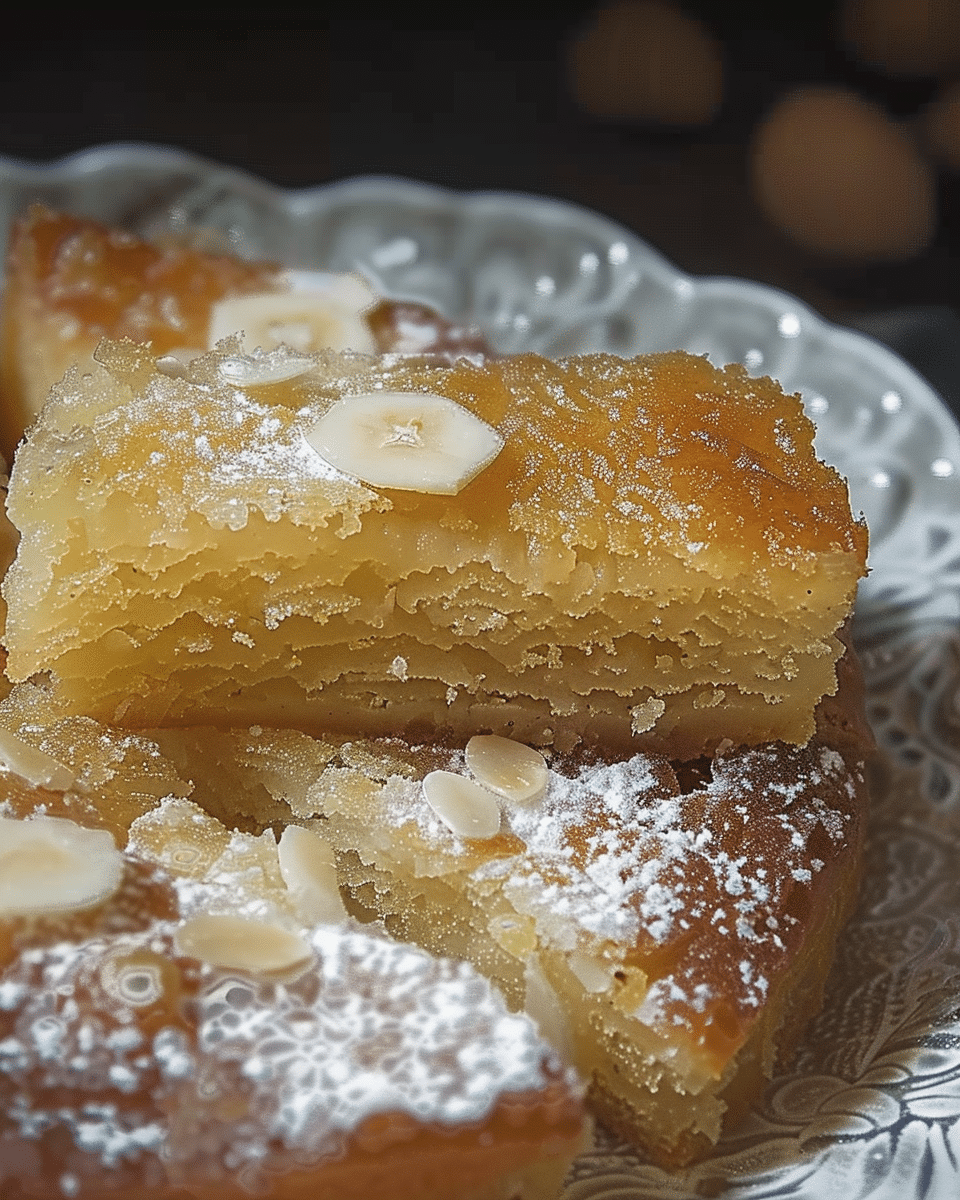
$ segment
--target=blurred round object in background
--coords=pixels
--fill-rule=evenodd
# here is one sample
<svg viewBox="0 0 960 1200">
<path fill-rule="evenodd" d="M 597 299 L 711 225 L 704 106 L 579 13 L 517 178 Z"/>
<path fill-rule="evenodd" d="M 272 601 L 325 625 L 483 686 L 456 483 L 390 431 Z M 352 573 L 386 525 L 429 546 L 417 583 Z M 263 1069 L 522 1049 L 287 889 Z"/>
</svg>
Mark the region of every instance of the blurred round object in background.
<svg viewBox="0 0 960 1200">
<path fill-rule="evenodd" d="M 840 36 L 847 48 L 862 63 L 893 76 L 908 77 L 936 76 L 960 67 L 960 0 L 844 0 L 839 13 Z"/>
<path fill-rule="evenodd" d="M 909 136 L 877 106 L 849 90 L 829 87 L 806 87 L 781 99 L 757 127 L 751 149 L 752 182 L 755 196 L 769 219 L 800 245 L 815 251 L 844 258 L 883 261 L 905 260 L 921 252 L 933 238 L 937 222 L 935 176 Z"/>
<path fill-rule="evenodd" d="M 705 26 L 673 5 L 655 0 L 625 0 L 599 8 L 571 44 L 570 71 L 573 96 L 581 107 L 595 116 L 685 126 L 704 125 L 713 119 L 722 101 L 723 71 L 720 47 Z"/>
<path fill-rule="evenodd" d="M 960 82 L 954 82 L 945 86 L 934 100 L 927 107 L 920 117 L 920 130 L 926 147 L 937 160 L 952 170 L 960 172 Z"/>
</svg>

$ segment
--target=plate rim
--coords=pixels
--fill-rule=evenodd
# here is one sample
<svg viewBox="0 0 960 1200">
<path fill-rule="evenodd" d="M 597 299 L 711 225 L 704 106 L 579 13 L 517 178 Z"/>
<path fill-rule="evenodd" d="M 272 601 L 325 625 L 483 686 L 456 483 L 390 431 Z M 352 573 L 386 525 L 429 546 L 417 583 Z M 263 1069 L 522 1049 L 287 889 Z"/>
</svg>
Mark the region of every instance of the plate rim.
<svg viewBox="0 0 960 1200">
<path fill-rule="evenodd" d="M 960 423 L 933 386 L 914 368 L 887 345 L 868 334 L 840 325 L 790 293 L 750 279 L 729 275 L 696 275 L 683 271 L 642 236 L 615 219 L 572 201 L 520 191 L 455 189 L 421 180 L 391 175 L 357 175 L 297 188 L 288 188 L 260 178 L 250 171 L 170 146 L 136 141 L 103 143 L 43 162 L 0 155 L 0 196 L 9 182 L 21 185 L 94 178 L 98 174 L 131 166 L 159 175 L 166 171 L 194 171 L 198 180 L 221 181 L 250 195 L 264 197 L 292 217 L 320 212 L 355 198 L 384 199 L 400 197 L 415 207 L 441 203 L 465 213 L 493 206 L 509 206 L 525 215 L 552 213 L 559 223 L 585 225 L 606 239 L 625 241 L 649 269 L 655 270 L 674 285 L 686 283 L 697 289 L 732 292 L 771 311 L 792 312 L 800 316 L 805 328 L 820 335 L 854 362 L 870 361 L 887 377 L 899 381 L 917 411 L 929 415 L 941 431 L 949 431 L 949 450 L 960 468 Z M 6 228 L 0 228 L 0 246 L 6 238 Z"/>
<path fill-rule="evenodd" d="M 100 173 L 133 165 L 158 174 L 161 169 L 192 167 L 204 176 L 231 181 L 249 191 L 267 196 L 294 216 L 331 207 L 352 197 L 383 198 L 384 193 L 423 205 L 428 199 L 441 199 L 467 212 L 475 208 L 505 204 L 533 214 L 551 212 L 558 218 L 574 216 L 611 238 L 626 241 L 642 256 L 645 266 L 656 268 L 675 285 L 685 283 L 703 289 L 731 288 L 774 307 L 801 313 L 804 319 L 854 355 L 868 354 L 892 376 L 902 378 L 909 391 L 927 410 L 946 420 L 955 432 L 960 451 L 960 420 L 924 376 L 886 344 L 869 334 L 837 323 L 792 293 L 748 278 L 730 274 L 702 275 L 684 271 L 634 229 L 611 217 L 578 202 L 531 192 L 496 189 L 458 189 L 415 178 L 378 173 L 354 175 L 300 187 L 287 187 L 263 178 L 249 170 L 164 143 L 126 140 L 98 143 L 45 161 L 0 154 L 0 187 L 11 176 L 21 185 L 77 175 L 88 179 Z"/>
</svg>

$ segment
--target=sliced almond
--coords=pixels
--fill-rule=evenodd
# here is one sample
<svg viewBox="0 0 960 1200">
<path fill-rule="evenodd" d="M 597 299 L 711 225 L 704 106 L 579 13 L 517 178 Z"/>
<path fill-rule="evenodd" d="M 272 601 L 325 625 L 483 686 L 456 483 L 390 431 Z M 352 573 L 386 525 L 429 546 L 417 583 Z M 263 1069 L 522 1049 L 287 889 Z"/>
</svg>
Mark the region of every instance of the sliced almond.
<svg viewBox="0 0 960 1200">
<path fill-rule="evenodd" d="M 282 277 L 292 292 L 300 294 L 311 294 L 327 298 L 360 314 L 366 312 L 380 302 L 380 296 L 358 272 L 346 272 L 342 273 L 296 268 L 287 268 Z"/>
<path fill-rule="evenodd" d="M 450 830 L 459 837 L 477 839 L 490 839 L 498 833 L 500 826 L 500 811 L 496 796 L 490 791 L 469 778 L 452 772 L 440 770 L 429 773 L 423 780 L 424 795 L 431 808 Z"/>
<path fill-rule="evenodd" d="M 285 346 L 278 346 L 270 350 L 256 349 L 244 355 L 227 355 L 219 362 L 219 373 L 228 382 L 239 387 L 255 387 L 284 382 L 301 376 L 312 370 L 316 364 L 311 357 Z"/>
<path fill-rule="evenodd" d="M 41 816 L 25 820 L 0 818 L 0 915 L 35 915 L 88 908 L 107 899 L 118 890 L 123 877 L 123 859 L 108 831 L 87 829 L 68 819 Z"/>
<path fill-rule="evenodd" d="M 284 970 L 309 960 L 313 953 L 309 944 L 301 935 L 273 922 L 223 914 L 204 913 L 186 919 L 175 932 L 175 943 L 179 953 L 214 966 L 258 973 Z"/>
<path fill-rule="evenodd" d="M 476 735 L 466 745 L 466 764 L 479 783 L 507 799 L 519 804 L 530 803 L 540 799 L 546 791 L 549 775 L 545 758 L 540 752 L 522 743 L 497 735 Z"/>
<path fill-rule="evenodd" d="M 381 392 L 342 397 L 304 436 L 308 444 L 333 466 L 369 485 L 453 496 L 496 458 L 504 444 L 499 433 L 464 407 L 446 397 L 431 393 L 403 392 Z"/>
<path fill-rule="evenodd" d="M 8 730 L 0 728 L 0 767 L 19 776 L 32 785 L 60 792 L 69 790 L 75 782 L 76 776 L 72 770 L 44 751 L 33 746 Z"/>
<path fill-rule="evenodd" d="M 283 830 L 278 845 L 278 853 L 281 873 L 293 901 L 298 916 L 308 924 L 339 923 L 345 920 L 347 915 L 339 892 L 333 847 L 315 832 L 293 824 Z"/>
<path fill-rule="evenodd" d="M 364 283 L 351 276 L 343 286 L 332 283 L 325 286 L 320 280 L 338 278 L 325 276 L 321 273 L 288 273 L 288 281 L 294 284 L 293 290 L 286 292 L 267 292 L 225 299 L 213 305 L 208 330 L 208 344 L 210 348 L 225 337 L 240 333 L 244 352 L 249 353 L 258 348 L 267 352 L 283 344 L 297 351 L 311 353 L 326 349 L 372 353 L 375 349 L 373 333 L 363 313 L 370 306 L 372 294 Z"/>
<path fill-rule="evenodd" d="M 192 361 L 206 353 L 202 348 L 176 347 L 171 349 L 156 359 L 156 367 L 159 372 L 171 378 L 180 379 L 189 378 Z"/>
</svg>

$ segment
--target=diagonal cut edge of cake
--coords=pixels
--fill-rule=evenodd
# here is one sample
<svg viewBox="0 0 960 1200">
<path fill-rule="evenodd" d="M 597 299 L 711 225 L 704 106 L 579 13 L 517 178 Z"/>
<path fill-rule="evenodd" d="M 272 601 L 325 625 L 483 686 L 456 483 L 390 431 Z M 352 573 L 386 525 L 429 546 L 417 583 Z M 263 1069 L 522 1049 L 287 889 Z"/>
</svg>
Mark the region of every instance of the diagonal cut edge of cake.
<svg viewBox="0 0 960 1200">
<path fill-rule="evenodd" d="M 553 1200 L 586 1135 L 579 1080 L 523 1013 L 509 1013 L 500 992 L 468 965 L 398 942 L 381 929 L 348 919 L 338 893 L 330 845 L 304 827 L 255 835 L 228 828 L 187 799 L 192 787 L 151 740 L 83 718 L 59 718 L 42 691 L 25 684 L 0 703 L 0 1110 L 0 1191 L 32 1200 L 134 1196 L 150 1200 L 281 1197 L 285 1200 L 362 1200 L 390 1192 L 402 1200 Z"/>
<path fill-rule="evenodd" d="M 716 1141 L 725 1110 L 741 1108 L 816 1007 L 840 928 L 855 899 L 866 797 L 862 762 L 870 747 L 853 656 L 843 632 L 866 561 L 866 528 L 852 518 L 844 481 L 814 456 L 812 424 L 775 383 L 680 352 L 631 360 L 596 354 L 552 362 L 531 355 L 483 364 L 352 354 L 246 356 L 234 341 L 170 373 L 142 345 L 103 342 L 95 369 L 67 373 L 17 455 L 8 505 L 22 542 L 6 582 L 8 677 L 44 680 L 56 711 L 152 733 L 189 774 L 201 804 L 252 826 L 318 823 L 336 848 L 342 884 L 357 917 L 382 916 L 399 934 L 472 960 L 517 1004 L 536 1009 L 588 1078 L 596 1111 L 659 1162 L 677 1166 Z M 543 751 L 547 782 L 531 811 L 497 802 L 495 823 L 471 836 L 425 788 L 431 774 L 471 779 L 464 747 L 477 734 L 507 737 Z"/>
</svg>

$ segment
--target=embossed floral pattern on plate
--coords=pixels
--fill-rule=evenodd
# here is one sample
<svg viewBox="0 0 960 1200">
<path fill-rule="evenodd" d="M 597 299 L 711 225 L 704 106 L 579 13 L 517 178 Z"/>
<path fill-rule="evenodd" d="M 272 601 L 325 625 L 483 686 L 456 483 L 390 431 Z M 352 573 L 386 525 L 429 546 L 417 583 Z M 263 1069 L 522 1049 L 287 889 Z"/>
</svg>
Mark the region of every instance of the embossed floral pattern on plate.
<svg viewBox="0 0 960 1200">
<path fill-rule="evenodd" d="M 773 1080 L 748 1121 L 706 1161 L 674 1176 L 651 1168 L 602 1134 L 568 1179 L 564 1200 L 684 1200 L 704 1196 L 946 1200 L 960 1195 L 960 434 L 941 402 L 912 370 L 877 343 L 826 323 L 790 296 L 739 280 L 686 278 L 637 237 L 595 214 L 545 199 L 497 194 L 458 195 L 398 180 L 357 180 L 303 192 L 282 192 L 239 173 L 167 149 L 121 146 L 99 148 L 47 167 L 0 161 L 0 230 L 34 198 L 150 234 L 166 229 L 213 228 L 234 251 L 309 266 L 364 269 L 390 294 L 421 298 L 455 317 L 470 317 L 503 352 L 533 349 L 548 354 L 600 349 L 626 354 L 680 346 L 778 377 L 787 389 L 800 391 L 818 427 L 819 450 L 849 477 L 854 508 L 864 511 L 872 528 L 871 573 L 857 602 L 856 635 L 867 673 L 869 710 L 883 755 L 873 774 L 874 805 L 864 890 L 857 914 L 841 941 L 824 1011 L 811 1028 L 793 1071 Z"/>
</svg>

